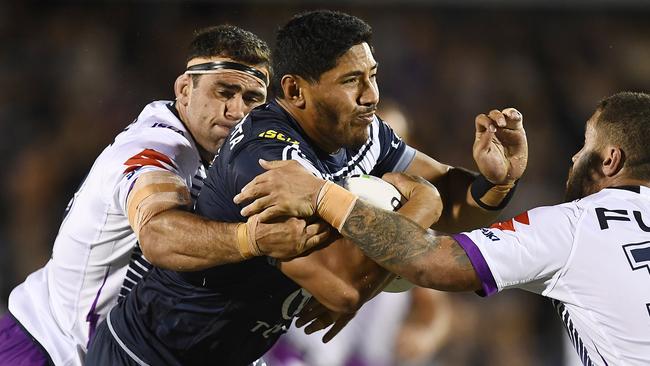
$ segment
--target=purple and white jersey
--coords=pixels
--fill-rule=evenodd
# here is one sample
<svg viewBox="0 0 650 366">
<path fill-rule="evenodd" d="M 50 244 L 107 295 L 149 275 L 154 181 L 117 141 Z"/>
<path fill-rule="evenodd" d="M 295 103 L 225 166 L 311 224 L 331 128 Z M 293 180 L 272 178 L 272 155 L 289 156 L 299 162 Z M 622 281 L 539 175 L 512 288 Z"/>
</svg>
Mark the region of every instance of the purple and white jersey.
<svg viewBox="0 0 650 366">
<path fill-rule="evenodd" d="M 507 288 L 519 288 L 551 298 L 583 363 L 587 365 L 650 365 L 650 189 L 646 187 L 628 186 L 606 189 L 579 200 L 554 206 L 536 208 L 493 226 L 454 236 L 467 253 L 482 282 L 481 295 L 490 295 Z"/>
<path fill-rule="evenodd" d="M 129 192 L 137 178 L 143 173 L 154 170 L 167 170 L 179 175 L 189 186 L 194 203 L 206 175 L 206 171 L 194 142 L 169 101 L 157 101 L 146 106 L 137 119 L 116 137 L 115 141 L 99 155 L 83 183 L 70 202 L 54 244 L 52 257 L 44 267 L 33 273 L 20 285 L 13 290 L 9 299 L 9 310 L 35 339 L 42 344 L 56 365 L 81 365 L 95 327 L 118 301 L 118 297 L 125 296 L 151 266 L 144 258 L 137 244 L 137 238 L 128 221 L 126 203 Z"/>
</svg>

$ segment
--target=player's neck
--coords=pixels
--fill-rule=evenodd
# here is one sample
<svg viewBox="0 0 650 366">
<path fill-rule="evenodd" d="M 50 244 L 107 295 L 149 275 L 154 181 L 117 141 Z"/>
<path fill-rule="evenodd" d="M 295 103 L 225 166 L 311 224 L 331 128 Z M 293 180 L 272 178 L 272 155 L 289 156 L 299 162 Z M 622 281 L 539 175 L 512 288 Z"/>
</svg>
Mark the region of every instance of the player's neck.
<svg viewBox="0 0 650 366">
<path fill-rule="evenodd" d="M 650 181 L 641 179 L 622 176 L 616 176 L 618 177 L 613 177 L 606 182 L 602 183 L 603 188 L 610 187 L 633 186 L 644 186 L 650 188 Z"/>
</svg>

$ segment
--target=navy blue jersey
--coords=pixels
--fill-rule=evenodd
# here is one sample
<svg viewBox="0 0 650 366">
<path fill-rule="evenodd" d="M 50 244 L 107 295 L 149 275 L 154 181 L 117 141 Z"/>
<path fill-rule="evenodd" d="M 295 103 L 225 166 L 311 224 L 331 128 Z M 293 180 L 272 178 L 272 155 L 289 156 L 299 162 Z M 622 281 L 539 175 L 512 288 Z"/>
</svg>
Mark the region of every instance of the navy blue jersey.
<svg viewBox="0 0 650 366">
<path fill-rule="evenodd" d="M 218 365 L 246 365 L 263 355 L 289 326 L 293 317 L 309 298 L 309 294 L 278 270 L 270 258 L 258 257 L 240 263 L 218 266 L 202 271 L 184 273 L 158 269 L 153 270 L 110 315 L 110 324 L 114 329 L 114 334 L 135 355 L 150 364 L 172 364 L 195 365 L 208 363 Z M 197 213 L 218 221 L 241 222 L 246 220 L 238 213 L 242 208 L 231 201 L 241 188 L 262 172 L 257 159 L 276 160 L 294 159 L 318 176 L 338 182 L 352 174 L 371 174 L 380 176 L 387 172 L 404 170 L 413 159 L 416 151 L 403 143 L 386 124 L 377 118 L 369 127 L 369 139 L 359 149 L 342 149 L 334 154 L 327 154 L 313 145 L 298 124 L 278 105 L 272 102 L 256 109 L 241 123 L 234 128 L 211 167 L 197 203 Z"/>
</svg>

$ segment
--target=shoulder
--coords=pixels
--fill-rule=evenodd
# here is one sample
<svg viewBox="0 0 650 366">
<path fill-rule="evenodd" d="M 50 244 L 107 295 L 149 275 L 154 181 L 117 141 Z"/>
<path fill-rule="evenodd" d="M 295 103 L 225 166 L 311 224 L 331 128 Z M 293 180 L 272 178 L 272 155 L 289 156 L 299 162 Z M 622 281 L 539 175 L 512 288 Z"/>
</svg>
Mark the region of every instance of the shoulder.
<svg viewBox="0 0 650 366">
<path fill-rule="evenodd" d="M 250 113 L 248 127 L 250 130 L 250 136 L 252 139 L 267 140 L 273 140 L 278 141 L 282 144 L 287 145 L 296 145 L 305 144 L 305 138 L 298 128 L 294 121 L 278 105 L 269 103 L 255 109 Z"/>
<path fill-rule="evenodd" d="M 232 160 L 244 151 L 267 158 L 282 159 L 283 151 L 292 150 L 298 150 L 305 148 L 311 150 L 305 138 L 288 116 L 277 107 L 271 104 L 266 104 L 255 109 L 238 124 L 231 132 L 220 151 L 218 159 Z"/>
<path fill-rule="evenodd" d="M 130 167 L 139 167 L 147 165 L 156 166 L 179 173 L 193 174 L 200 164 L 200 157 L 196 146 L 189 133 L 171 110 L 171 102 L 165 101 L 152 102 L 145 107 L 136 120 L 126 127 L 124 131 L 117 136 L 115 140 L 106 151 L 105 157 L 126 169 Z"/>
</svg>

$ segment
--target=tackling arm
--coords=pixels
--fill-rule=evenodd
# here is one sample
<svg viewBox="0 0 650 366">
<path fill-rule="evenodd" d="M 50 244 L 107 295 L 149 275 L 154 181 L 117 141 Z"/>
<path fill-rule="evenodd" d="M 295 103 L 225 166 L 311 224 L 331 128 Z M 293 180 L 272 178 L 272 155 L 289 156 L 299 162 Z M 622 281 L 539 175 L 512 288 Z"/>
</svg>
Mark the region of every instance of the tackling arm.
<svg viewBox="0 0 650 366">
<path fill-rule="evenodd" d="M 423 229 L 411 221 L 396 213 L 379 210 L 358 199 L 342 227 L 341 233 L 354 241 L 365 254 L 391 272 L 398 274 L 419 286 L 448 291 L 463 291 L 478 290 L 482 287 L 480 281 L 467 255 L 463 249 L 452 237 L 444 235 L 438 236 Z M 367 229 L 372 227 L 372 233 Z"/>
<path fill-rule="evenodd" d="M 293 218 L 278 220 L 272 224 L 256 224 L 216 222 L 186 211 L 191 203 L 189 191 L 182 180 L 170 171 L 153 171 L 142 174 L 135 182 L 127 200 L 129 222 L 137 236 L 144 255 L 155 266 L 177 271 L 196 271 L 227 263 L 238 262 L 248 258 L 254 253 L 258 255 L 266 255 L 280 259 L 291 259 L 304 250 L 320 244 L 327 236 L 327 230 L 322 223 L 307 225 L 304 220 Z"/>
<path fill-rule="evenodd" d="M 404 216 L 402 211 L 394 212 L 379 209 L 361 200 L 349 200 L 355 194 L 335 185 L 330 185 L 329 189 L 319 196 L 316 204 L 317 212 L 323 219 L 336 227 L 342 235 L 350 239 L 371 259 L 389 271 L 402 276 L 419 286 L 449 291 L 458 291 L 477 290 L 481 288 L 481 283 L 464 249 L 451 237 L 444 235 L 437 235 L 433 232 L 424 228 L 423 222 L 416 223 Z M 430 185 L 419 178 L 397 173 L 385 174 L 385 179 L 391 183 L 414 205 L 436 201 L 431 195 Z M 349 202 L 344 205 L 328 207 L 326 202 Z"/>
</svg>

